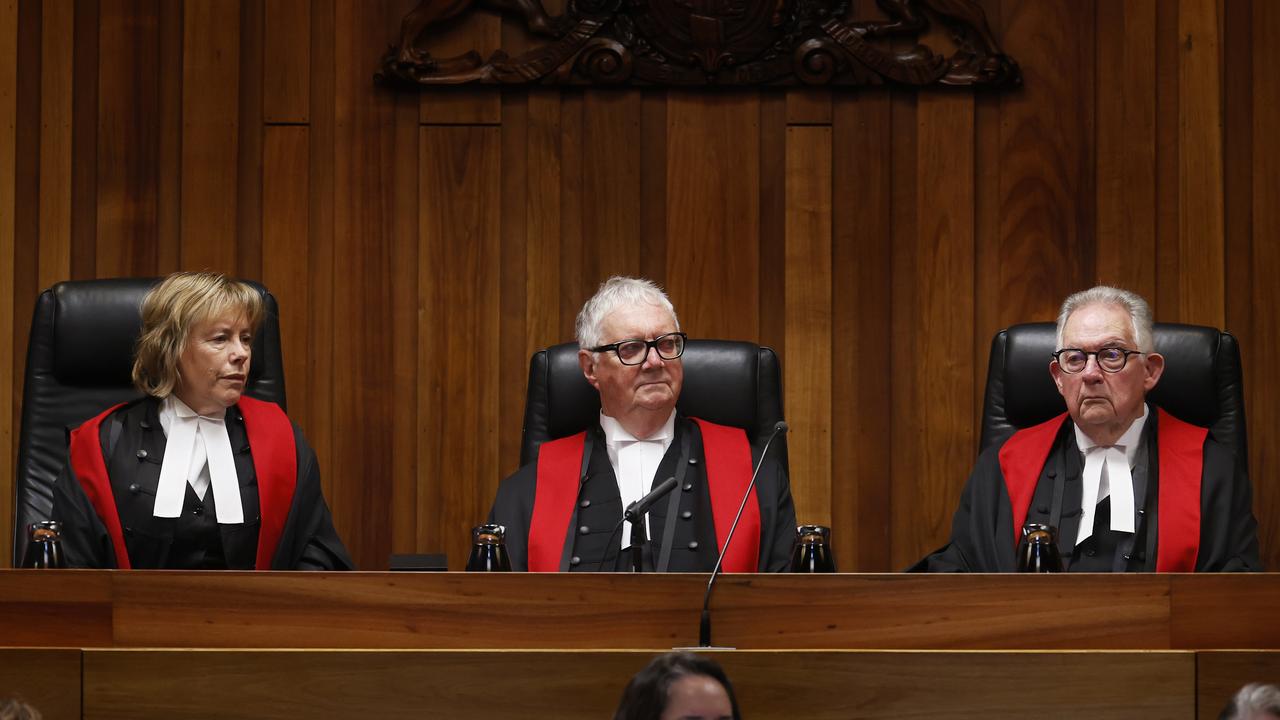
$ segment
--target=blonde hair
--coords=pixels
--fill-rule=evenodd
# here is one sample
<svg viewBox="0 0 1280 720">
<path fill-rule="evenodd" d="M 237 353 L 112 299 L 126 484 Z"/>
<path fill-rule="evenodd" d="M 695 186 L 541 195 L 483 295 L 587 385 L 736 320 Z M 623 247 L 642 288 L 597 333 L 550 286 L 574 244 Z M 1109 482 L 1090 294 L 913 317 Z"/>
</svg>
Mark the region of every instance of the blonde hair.
<svg viewBox="0 0 1280 720">
<path fill-rule="evenodd" d="M 259 292 L 247 284 L 214 272 L 178 272 L 167 277 L 144 297 L 141 308 L 142 328 L 136 347 L 132 378 L 135 386 L 145 394 L 162 398 L 172 394 L 178 381 L 178 361 L 193 326 L 210 318 L 230 313 L 239 314 L 247 320 L 253 333 L 257 332 L 265 311 L 263 299 Z"/>
</svg>

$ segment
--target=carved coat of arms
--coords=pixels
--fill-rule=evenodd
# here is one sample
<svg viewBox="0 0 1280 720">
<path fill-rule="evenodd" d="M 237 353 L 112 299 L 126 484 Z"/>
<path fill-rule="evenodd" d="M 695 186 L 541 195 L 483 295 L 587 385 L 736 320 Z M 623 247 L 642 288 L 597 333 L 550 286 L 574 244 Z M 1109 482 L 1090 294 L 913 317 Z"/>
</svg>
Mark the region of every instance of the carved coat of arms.
<svg viewBox="0 0 1280 720">
<path fill-rule="evenodd" d="M 1000 50 L 981 8 L 971 0 L 876 0 L 888 18 L 866 22 L 849 19 L 849 0 L 571 0 L 563 16 L 550 16 L 538 0 L 424 0 L 402 20 L 399 42 L 383 58 L 378 75 L 380 81 L 420 86 L 476 83 L 493 84 L 644 85 L 675 86 L 812 85 L 859 86 L 891 82 L 914 86 L 941 85 L 1004 87 L 1020 83 L 1019 66 Z M 547 38 L 546 43 L 515 57 L 499 50 L 486 59 L 474 51 L 450 58 L 434 58 L 419 46 L 441 22 L 470 11 L 474 5 L 521 16 L 531 32 Z M 892 37 L 921 33 L 932 21 L 945 25 L 956 47 L 947 55 L 920 44 L 904 51 L 893 49 Z"/>
</svg>

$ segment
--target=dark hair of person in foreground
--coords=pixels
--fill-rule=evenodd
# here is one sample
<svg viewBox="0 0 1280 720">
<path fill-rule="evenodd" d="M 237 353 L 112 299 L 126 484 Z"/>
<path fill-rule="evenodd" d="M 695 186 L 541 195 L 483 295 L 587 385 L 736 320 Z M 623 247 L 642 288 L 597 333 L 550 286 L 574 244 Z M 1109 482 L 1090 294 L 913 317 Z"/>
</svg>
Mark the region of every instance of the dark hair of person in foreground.
<svg viewBox="0 0 1280 720">
<path fill-rule="evenodd" d="M 689 652 L 676 651 L 660 655 L 634 676 L 625 688 L 613 720 L 660 720 L 668 710 L 675 711 L 670 717 L 718 719 L 727 717 L 733 720 L 741 720 L 741 714 L 732 685 L 724 671 L 714 660 Z M 686 690 L 699 679 L 711 680 L 718 684 L 727 698 L 727 704 L 721 699 L 722 710 L 731 710 L 731 714 L 719 713 L 712 715 L 686 713 L 675 705 L 682 704 L 687 696 Z M 702 687 L 713 689 L 713 685 Z M 680 683 L 687 678 L 690 682 Z"/>
</svg>

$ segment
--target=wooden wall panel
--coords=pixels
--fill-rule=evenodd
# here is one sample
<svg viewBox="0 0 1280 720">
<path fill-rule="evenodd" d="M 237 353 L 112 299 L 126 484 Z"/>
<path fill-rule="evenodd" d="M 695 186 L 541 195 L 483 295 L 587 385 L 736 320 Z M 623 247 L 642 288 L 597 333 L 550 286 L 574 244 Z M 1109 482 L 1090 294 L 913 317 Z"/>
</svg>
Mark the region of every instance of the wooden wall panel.
<svg viewBox="0 0 1280 720">
<path fill-rule="evenodd" d="M 529 353 L 570 337 L 581 304 L 610 273 L 643 274 L 667 285 L 692 335 L 749 338 L 778 348 L 786 375 L 795 491 L 802 518 L 830 520 L 844 570 L 895 570 L 941 542 L 973 454 L 990 334 L 1012 322 L 1049 319 L 1066 293 L 1102 280 L 1148 294 L 1160 319 L 1227 324 L 1244 346 L 1256 506 L 1267 559 L 1280 561 L 1280 493 L 1274 488 L 1278 385 L 1265 372 L 1275 348 L 1275 189 L 1280 150 L 1269 138 L 1280 111 L 1280 90 L 1260 69 L 1276 66 L 1280 13 L 1255 0 L 983 1 L 996 35 L 1025 72 L 1021 90 L 975 96 L 872 88 L 858 93 L 575 89 L 399 91 L 373 85 L 371 75 L 413 0 L 249 0 L 0 2 L 8 15 L 0 142 L 0 338 L 0 450 L 12 468 L 29 311 L 39 286 L 64 277 L 147 275 L 206 265 L 266 280 L 283 299 L 291 407 L 320 455 L 324 485 L 340 529 L 363 567 L 381 567 L 390 551 L 449 551 L 460 565 L 466 530 L 485 513 L 497 479 L 515 467 Z M 480 12 L 430 42 L 436 52 L 528 46 L 517 21 Z M 433 349 L 442 315 L 448 327 L 495 352 L 466 379 L 454 357 L 439 367 Z M 441 164 L 419 144 L 454 136 L 468 143 L 448 151 L 492 170 Z M 485 237 L 477 257 L 454 254 L 454 242 Z M 11 474 L 0 470 L 0 503 L 9 503 Z M 433 298 L 465 307 L 455 319 Z M 862 0 L 857 13 L 878 13 L 873 0 Z M 936 26 L 923 40 L 945 41 Z"/>
<path fill-rule="evenodd" d="M 70 3 L 54 3 L 42 4 L 41 110 L 39 197 L 39 223 L 40 227 L 38 284 L 41 288 L 70 277 L 71 236 L 72 95 L 74 22 L 74 6 Z"/>
<path fill-rule="evenodd" d="M 866 95 L 836 99 L 833 118 L 833 173 L 831 301 L 832 305 L 831 366 L 831 402 L 831 524 L 842 531 L 832 537 L 840 569 L 863 571 L 890 571 L 890 519 L 885 511 L 891 498 L 890 425 L 884 421 L 893 408 L 892 386 L 886 381 L 894 364 L 891 351 L 892 239 L 889 148 L 894 138 L 887 95 Z"/>
<path fill-rule="evenodd" d="M 100 10 L 98 82 L 97 183 L 96 274 L 101 277 L 156 274 L 158 231 L 157 220 L 159 181 L 157 169 L 160 135 L 160 89 L 157 75 L 160 65 L 160 3 L 155 0 L 128 3 L 123 0 L 102 0 Z"/>
<path fill-rule="evenodd" d="M 1248 396 L 1246 402 L 1250 432 L 1250 471 L 1255 490 L 1254 509 L 1260 520 L 1259 540 L 1270 569 L 1280 568 L 1280 380 L 1271 369 L 1280 349 L 1280 331 L 1275 320 L 1274 309 L 1280 306 L 1280 286 L 1275 279 L 1280 276 L 1280 212 L 1280 139 L 1274 131 L 1280 124 L 1280 78 L 1263 70 L 1280 62 L 1280 5 L 1257 1 L 1253 6 L 1253 76 L 1252 243 L 1248 259 L 1248 276 L 1232 278 L 1233 282 L 1247 283 L 1251 288 L 1251 304 L 1257 309 L 1247 330 L 1241 330 Z"/>
<path fill-rule="evenodd" d="M 787 163 L 785 170 L 786 215 L 785 234 L 785 305 L 787 353 L 783 361 L 786 413 L 791 428 L 788 443 L 791 488 L 795 500 L 797 523 L 831 526 L 832 443 L 831 428 L 832 330 L 832 132 L 830 127 L 809 127 L 789 127 L 786 132 Z"/>
<path fill-rule="evenodd" d="M 309 128 L 293 126 L 273 126 L 265 128 L 263 174 L 263 205 L 272 210 L 263 216 L 262 282 L 276 296 L 280 309 L 281 337 L 289 415 L 305 431 L 314 415 L 310 379 L 311 360 L 307 345 L 310 298 L 309 215 Z"/>
<path fill-rule="evenodd" d="M 263 70 L 263 118 L 266 123 L 308 123 L 310 115 L 311 13 L 311 3 L 306 0 L 265 0 L 264 36 L 265 40 Z"/>
<path fill-rule="evenodd" d="M 419 446 L 418 541 L 430 550 L 447 550 L 453 568 L 461 569 L 470 547 L 470 529 L 485 519 L 499 478 L 498 449 L 499 404 L 496 383 L 499 353 L 499 222 L 491 209 L 501 191 L 497 181 L 502 143 L 497 128 L 426 128 L 422 130 L 420 186 L 436 189 L 422 199 L 420 231 L 424 249 L 419 268 L 419 303 L 431 316 L 419 337 L 419 364 L 423 369 L 417 400 L 420 423 Z"/>
<path fill-rule="evenodd" d="M 1155 298 L 1156 160 L 1155 13 L 1156 0 L 1138 0 L 1129 2 L 1102 2 L 1097 4 L 1097 65 L 1100 70 L 1097 80 L 1097 243 L 1096 280 L 1101 283 L 1121 285 L 1148 298 Z"/>
<path fill-rule="evenodd" d="M 666 288 L 673 299 L 684 331 L 700 337 L 755 340 L 760 335 L 757 313 L 759 244 L 759 99 L 753 94 L 698 95 L 679 93 L 669 96 L 666 117 Z"/>
<path fill-rule="evenodd" d="M 237 257 L 237 222 L 239 135 L 239 100 L 241 24 L 240 1 L 188 0 L 184 5 L 183 42 L 182 156 L 180 263 L 184 269 L 235 272 Z"/>
<path fill-rule="evenodd" d="M 1180 264 L 1179 321 L 1222 327 L 1225 320 L 1224 223 L 1221 58 L 1219 15 L 1216 0 L 1179 0 L 1178 37 L 1182 40 L 1179 61 L 1179 244 Z"/>
<path fill-rule="evenodd" d="M 974 175 L 971 143 L 947 144 L 948 137 L 972 138 L 974 110 L 972 98 L 922 92 L 918 99 L 916 132 L 917 234 L 913 243 L 894 249 L 909 256 L 911 272 L 906 283 L 915 297 L 913 315 L 894 319 L 915 336 L 913 374 L 906 377 L 911 404 L 900 403 L 895 389 L 894 411 L 913 417 L 916 424 L 908 434 L 894 436 L 895 457 L 913 456 L 906 464 L 914 471 L 896 478 L 892 491 L 893 537 L 891 558 L 894 568 L 906 567 L 932 546 L 940 545 L 949 534 L 951 515 L 973 457 L 974 437 L 973 377 L 966 360 L 973 355 L 974 239 L 973 186 L 966 180 Z"/>
<path fill-rule="evenodd" d="M 16 461 L 14 450 L 17 434 L 14 413 L 5 410 L 14 406 L 16 369 L 21 363 L 14 351 L 14 336 L 23 323 L 15 318 L 14 272 L 16 176 L 18 90 L 18 0 L 0 0 L 0 287 L 10 290 L 0 290 L 0 478 L 4 478 Z M 0 481 L 0 537 L 12 537 L 12 480 L 6 482 Z M 1 553 L 0 567 L 8 567 L 11 553 Z"/>
</svg>

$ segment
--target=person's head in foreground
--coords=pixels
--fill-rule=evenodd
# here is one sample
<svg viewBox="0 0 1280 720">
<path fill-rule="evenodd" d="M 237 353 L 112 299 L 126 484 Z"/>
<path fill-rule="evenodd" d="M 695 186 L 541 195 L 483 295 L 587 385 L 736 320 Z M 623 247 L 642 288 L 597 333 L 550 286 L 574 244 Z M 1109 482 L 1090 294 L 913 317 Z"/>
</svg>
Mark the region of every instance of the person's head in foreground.
<svg viewBox="0 0 1280 720">
<path fill-rule="evenodd" d="M 1219 720 L 1280 720 L 1280 688 L 1273 684 L 1251 683 L 1240 689 L 1219 715 Z"/>
<path fill-rule="evenodd" d="M 721 667 L 714 661 L 696 654 L 677 651 L 658 656 L 633 677 L 625 689 L 613 720 L 741 720 L 741 714 L 731 683 Z"/>
</svg>

